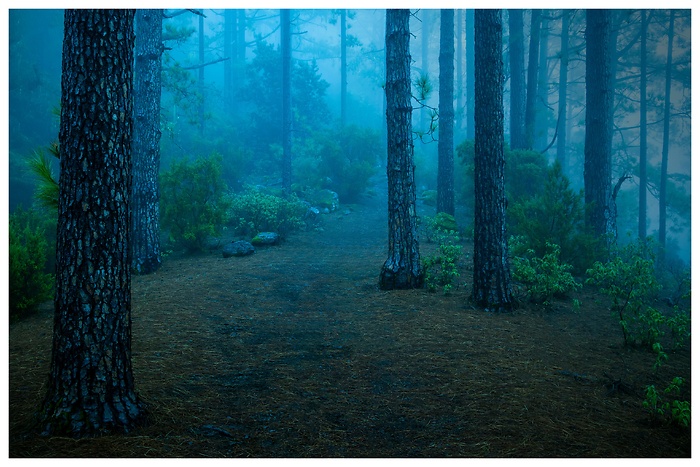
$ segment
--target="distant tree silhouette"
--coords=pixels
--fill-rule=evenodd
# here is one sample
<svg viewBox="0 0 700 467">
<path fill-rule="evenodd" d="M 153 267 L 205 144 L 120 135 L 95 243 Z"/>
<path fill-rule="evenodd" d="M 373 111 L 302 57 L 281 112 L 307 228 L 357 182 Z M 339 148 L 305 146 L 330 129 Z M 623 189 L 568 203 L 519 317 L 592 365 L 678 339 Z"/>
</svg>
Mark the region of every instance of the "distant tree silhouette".
<svg viewBox="0 0 700 467">
<path fill-rule="evenodd" d="M 454 73 L 454 9 L 441 9 L 439 66 L 440 70 L 439 79 L 439 125 L 438 158 L 437 203 L 437 212 L 442 212 L 453 215 L 455 211 L 454 202 Z"/>
</svg>

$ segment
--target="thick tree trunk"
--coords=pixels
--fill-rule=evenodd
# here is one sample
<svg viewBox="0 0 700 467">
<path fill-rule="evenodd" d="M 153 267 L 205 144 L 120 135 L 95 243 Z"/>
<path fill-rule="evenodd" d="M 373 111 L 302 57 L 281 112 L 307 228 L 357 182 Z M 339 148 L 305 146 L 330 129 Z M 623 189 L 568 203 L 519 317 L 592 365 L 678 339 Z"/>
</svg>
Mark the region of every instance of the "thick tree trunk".
<svg viewBox="0 0 700 467">
<path fill-rule="evenodd" d="M 535 140 L 536 105 L 538 90 L 538 71 L 540 27 L 541 9 L 533 9 L 531 16 L 531 30 L 528 61 L 527 76 L 527 90 L 525 112 L 525 143 L 527 149 L 533 149 Z"/>
<path fill-rule="evenodd" d="M 567 139 L 567 118 L 568 114 L 567 109 L 567 96 L 569 49 L 568 51 L 569 42 L 568 38 L 569 32 L 569 10 L 562 10 L 562 20 L 560 40 L 561 41 L 560 50 L 559 82 L 558 91 L 557 148 L 556 158 L 559 162 L 562 168 L 564 174 L 568 174 Z"/>
<path fill-rule="evenodd" d="M 467 9 L 465 13 L 465 46 L 466 56 L 465 60 L 466 74 L 466 140 L 472 140 L 475 138 L 474 119 L 475 84 L 474 55 L 474 9 Z"/>
<path fill-rule="evenodd" d="M 480 306 L 492 311 L 507 311 L 513 307 L 505 218 L 506 205 L 504 179 L 504 169 L 505 163 L 503 143 L 503 65 L 501 51 L 502 31 L 501 10 L 475 10 L 476 105 L 475 124 L 476 129 L 475 152 L 475 208 L 474 231 L 474 266 L 472 300 Z"/>
<path fill-rule="evenodd" d="M 283 189 L 286 195 L 291 194 L 292 174 L 292 107 L 291 84 L 291 71 L 292 67 L 291 58 L 291 22 L 289 9 L 281 9 L 281 41 L 282 63 L 282 128 L 283 141 L 282 182 Z"/>
<path fill-rule="evenodd" d="M 134 10 L 65 10 L 61 111 L 59 138 L 61 170 L 58 215 L 56 289 L 52 355 L 47 393 L 40 412 L 40 426 L 45 434 L 77 437 L 131 431 L 144 417 L 144 408 L 135 391 L 131 362 L 131 288 L 130 257 L 132 102 Z"/>
<path fill-rule="evenodd" d="M 135 20 L 136 27 L 134 77 L 134 118 L 132 158 L 133 162 L 132 239 L 132 270 L 140 274 L 148 274 L 157 270 L 161 264 L 159 216 L 159 191 L 158 178 L 160 157 L 161 54 L 163 50 L 162 37 L 162 10 L 157 9 L 138 10 Z"/>
<path fill-rule="evenodd" d="M 444 8 L 441 12 L 439 65 L 440 69 L 439 82 L 439 129 L 438 152 L 437 211 L 453 215 L 455 211 L 454 204 L 454 79 L 454 10 Z"/>
<path fill-rule="evenodd" d="M 527 145 L 525 134 L 525 100 L 526 96 L 525 89 L 524 54 L 523 10 L 517 9 L 509 9 L 509 29 L 510 67 L 510 145 L 512 149 L 524 149 Z"/>
<path fill-rule="evenodd" d="M 388 219 L 388 258 L 381 269 L 379 287 L 384 290 L 417 288 L 422 286 L 423 281 L 416 224 L 414 165 L 413 158 L 413 137 L 411 125 L 412 110 L 411 103 L 410 49 L 409 10 L 386 10 L 386 67 L 387 137 Z"/>
<path fill-rule="evenodd" d="M 606 245 L 610 246 L 616 235 L 611 182 L 611 123 L 613 99 L 613 91 L 610 87 L 612 82 L 610 78 L 611 70 L 610 37 L 611 31 L 610 10 L 589 9 L 586 13 L 586 126 L 584 156 L 584 184 L 585 200 L 587 207 L 586 215 L 587 226 L 594 234 L 603 239 Z"/>
</svg>

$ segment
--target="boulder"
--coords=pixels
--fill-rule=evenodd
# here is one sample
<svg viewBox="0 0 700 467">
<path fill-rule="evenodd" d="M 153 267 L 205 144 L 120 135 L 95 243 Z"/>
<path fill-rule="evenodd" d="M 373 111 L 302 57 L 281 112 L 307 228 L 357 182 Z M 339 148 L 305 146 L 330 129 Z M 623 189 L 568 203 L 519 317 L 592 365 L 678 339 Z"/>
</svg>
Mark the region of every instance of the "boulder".
<svg viewBox="0 0 700 467">
<path fill-rule="evenodd" d="M 256 246 L 261 246 L 276 245 L 280 240 L 280 235 L 274 232 L 259 232 L 251 241 L 251 243 Z"/>
<path fill-rule="evenodd" d="M 240 240 L 232 242 L 225 245 L 222 253 L 224 258 L 245 256 L 252 254 L 256 251 L 254 247 L 250 242 Z"/>
</svg>

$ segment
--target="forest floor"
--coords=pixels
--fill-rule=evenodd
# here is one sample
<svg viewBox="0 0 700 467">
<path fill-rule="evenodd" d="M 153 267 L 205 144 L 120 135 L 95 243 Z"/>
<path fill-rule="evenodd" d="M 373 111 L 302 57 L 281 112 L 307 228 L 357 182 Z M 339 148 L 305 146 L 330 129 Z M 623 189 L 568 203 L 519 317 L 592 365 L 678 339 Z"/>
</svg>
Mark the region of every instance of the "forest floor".
<svg viewBox="0 0 700 467">
<path fill-rule="evenodd" d="M 44 392 L 50 361 L 52 310 L 49 302 L 35 315 L 10 326 L 9 361 L 9 453 L 11 457 L 686 457 L 691 455 L 690 429 L 652 419 L 642 405 L 647 384 L 664 389 L 675 375 L 690 379 L 690 345 L 669 354 L 669 360 L 655 373 L 652 352 L 623 347 L 621 330 L 607 308 L 608 301 L 589 287 L 575 294 L 581 305 L 575 309 L 570 298 L 546 308 L 525 304 L 512 313 L 494 314 L 473 307 L 468 300 L 471 287 L 471 244 L 463 244 L 467 256 L 460 265 L 460 285 L 448 295 L 421 290 L 380 291 L 376 284 L 386 253 L 386 201 L 370 199 L 325 216 L 323 231 L 295 233 L 280 245 L 259 250 L 249 257 L 223 259 L 220 251 L 198 256 L 169 256 L 158 273 L 133 278 L 133 363 L 137 390 L 149 409 L 149 424 L 127 435 L 80 440 L 38 436 L 32 428 L 32 418 Z M 421 254 L 430 255 L 436 245 L 421 243 Z M 420 207 L 428 215 L 433 208 Z"/>
</svg>

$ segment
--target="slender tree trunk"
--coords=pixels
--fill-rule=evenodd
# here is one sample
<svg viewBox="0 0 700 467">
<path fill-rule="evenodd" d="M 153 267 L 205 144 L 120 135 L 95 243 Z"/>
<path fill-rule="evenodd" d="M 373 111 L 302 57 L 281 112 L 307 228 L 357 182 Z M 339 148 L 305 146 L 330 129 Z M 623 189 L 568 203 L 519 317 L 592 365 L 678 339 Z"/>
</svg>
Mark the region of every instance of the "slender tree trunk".
<svg viewBox="0 0 700 467">
<path fill-rule="evenodd" d="M 421 16 L 422 23 L 421 38 L 421 70 L 423 75 L 429 76 L 429 69 L 430 67 L 428 51 L 429 53 L 429 41 L 430 29 L 429 24 L 432 12 L 428 9 L 423 9 Z M 427 131 L 428 126 L 427 122 L 428 110 L 424 108 L 419 110 L 420 120 L 420 131 Z"/>
<path fill-rule="evenodd" d="M 291 85 L 291 22 L 289 9 L 281 9 L 281 41 L 282 63 L 282 83 L 283 141 L 282 184 L 284 192 L 288 195 L 291 194 L 292 174 L 292 108 Z"/>
<path fill-rule="evenodd" d="M 422 286 L 423 279 L 421 268 L 416 222 L 414 165 L 413 158 L 413 137 L 411 125 L 412 108 L 411 103 L 410 47 L 409 10 L 386 10 L 386 68 L 387 134 L 388 222 L 388 257 L 383 266 L 380 274 L 379 287 L 384 290 L 417 288 Z"/>
<path fill-rule="evenodd" d="M 671 97 L 671 84 L 673 64 L 673 50 L 674 30 L 675 10 L 670 10 L 667 55 L 667 60 L 665 74 L 665 94 L 664 109 L 663 138 L 661 168 L 659 191 L 659 252 L 657 256 L 658 262 L 661 266 L 665 263 L 667 208 L 667 189 L 670 123 Z"/>
<path fill-rule="evenodd" d="M 513 305 L 507 243 L 505 214 L 506 206 L 504 179 L 505 160 L 503 144 L 503 66 L 501 50 L 502 33 L 501 10 L 475 10 L 476 108 L 475 121 L 476 132 L 475 149 L 475 208 L 474 231 L 474 266 L 472 300 L 480 306 L 492 311 L 506 311 L 512 309 Z"/>
<path fill-rule="evenodd" d="M 340 34 L 341 44 L 341 126 L 345 126 L 347 122 L 347 50 L 346 43 L 347 27 L 346 22 L 347 10 L 343 9 L 341 11 L 341 36 Z"/>
<path fill-rule="evenodd" d="M 525 133 L 525 83 L 524 60 L 523 10 L 515 9 L 509 9 L 509 32 L 510 66 L 510 145 L 512 149 L 522 149 L 526 148 L 527 144 Z"/>
<path fill-rule="evenodd" d="M 134 27 L 134 10 L 100 10 L 65 10 L 62 74 L 61 112 L 59 138 L 61 170 L 58 211 L 56 285 L 52 356 L 47 392 L 40 411 L 40 426 L 45 434 L 76 437 L 129 432 L 144 420 L 145 409 L 135 391 L 131 360 L 131 260 L 130 255 L 132 107 Z"/>
<path fill-rule="evenodd" d="M 474 9 L 467 9 L 465 12 L 465 46 L 466 56 L 465 60 L 466 74 L 466 140 L 472 140 L 475 138 L 474 119 L 475 72 L 474 65 Z"/>
<path fill-rule="evenodd" d="M 201 100 L 198 107 L 198 116 L 200 137 L 203 137 L 204 133 L 204 70 L 205 66 L 200 66 L 198 70 L 198 87 L 199 95 Z M 198 15 L 198 22 L 199 30 L 198 35 L 199 57 L 199 64 L 202 65 L 205 63 L 205 57 L 204 53 L 205 49 L 204 44 L 204 18 L 203 14 Z M 203 9 L 199 12 L 203 13 Z"/>
<path fill-rule="evenodd" d="M 454 216 L 454 102 L 454 9 L 441 9 L 439 65 L 440 69 L 439 82 L 439 132 L 438 149 L 437 212 L 443 212 Z"/>
<path fill-rule="evenodd" d="M 525 141 L 527 149 L 533 149 L 535 140 L 536 104 L 538 92 L 538 72 L 539 46 L 541 9 L 533 9 L 531 16 L 531 31 L 529 49 L 527 76 L 527 90 L 525 112 Z"/>
<path fill-rule="evenodd" d="M 562 12 L 562 20 L 560 40 L 561 41 L 560 50 L 559 83 L 558 89 L 557 148 L 557 154 L 556 158 L 559 162 L 565 175 L 568 174 L 567 139 L 567 118 L 568 114 L 567 107 L 567 91 L 568 81 L 569 41 L 568 37 L 569 33 L 569 27 L 570 11 L 564 9 Z"/>
<path fill-rule="evenodd" d="M 463 60 L 464 54 L 463 50 L 464 44 L 462 38 L 463 18 L 463 9 L 458 9 L 456 23 L 456 42 L 457 46 L 456 53 L 456 72 L 455 77 L 456 81 L 455 86 L 456 91 L 455 116 L 455 141 L 460 143 L 463 139 L 464 133 L 463 127 L 464 113 L 463 94 L 464 96 L 463 85 Z"/>
<path fill-rule="evenodd" d="M 226 114 L 230 114 L 233 104 L 233 69 L 235 61 L 233 44 L 235 35 L 236 18 L 236 14 L 235 10 L 226 9 L 224 12 L 224 37 L 223 41 L 224 51 L 224 57 L 230 57 L 231 59 L 224 62 L 224 82 L 223 86 L 224 94 L 224 108 Z"/>
<path fill-rule="evenodd" d="M 158 178 L 160 163 L 161 54 L 163 50 L 162 35 L 162 24 L 163 12 L 159 8 L 150 10 L 138 10 L 136 16 L 136 30 L 134 76 L 134 111 L 135 123 L 133 131 L 133 177 L 132 270 L 140 274 L 148 274 L 157 270 L 161 264 L 159 216 L 159 191 Z"/>
<path fill-rule="evenodd" d="M 610 44 L 611 14 L 610 10 L 589 9 L 586 13 L 586 126 L 584 156 L 584 190 L 587 209 L 586 223 L 593 233 L 605 241 L 606 246 L 611 246 L 615 236 L 615 225 L 611 181 L 611 139 L 612 126 L 609 120 L 612 116 L 613 92 L 611 88 L 611 51 Z"/>
<path fill-rule="evenodd" d="M 647 235 L 647 188 L 648 184 L 647 167 L 647 39 L 648 19 L 646 10 L 641 10 L 641 17 L 640 56 L 640 133 L 639 190 L 638 229 L 638 235 L 641 240 L 645 240 Z"/>
<path fill-rule="evenodd" d="M 548 125 L 549 108 L 548 103 L 549 67 L 548 59 L 549 43 L 549 20 L 548 16 L 551 10 L 542 10 L 541 19 L 538 77 L 537 94 L 537 100 L 535 104 L 535 148 L 541 150 L 549 145 Z"/>
</svg>

